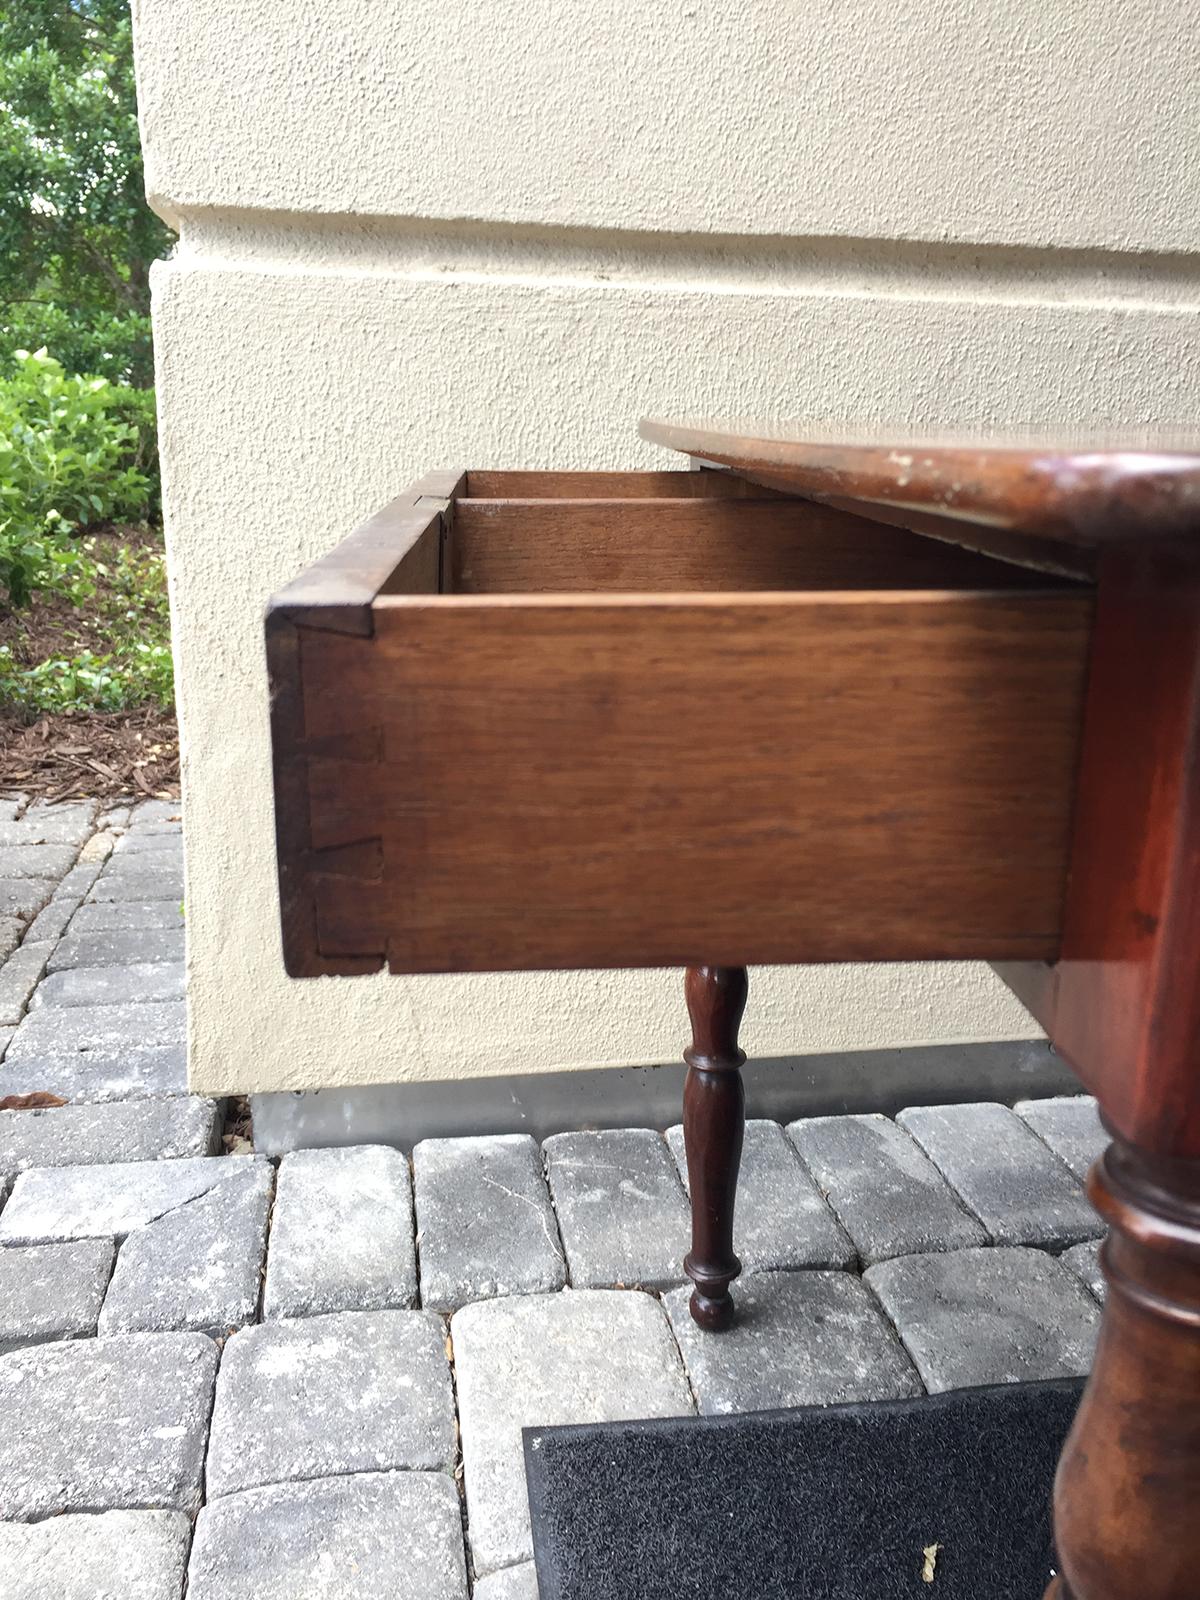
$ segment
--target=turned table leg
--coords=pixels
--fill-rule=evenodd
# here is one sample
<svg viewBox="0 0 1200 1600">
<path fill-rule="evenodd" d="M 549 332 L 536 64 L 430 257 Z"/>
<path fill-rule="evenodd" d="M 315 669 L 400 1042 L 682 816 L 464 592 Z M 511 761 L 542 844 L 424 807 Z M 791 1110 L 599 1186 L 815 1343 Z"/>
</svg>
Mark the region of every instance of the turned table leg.
<svg viewBox="0 0 1200 1600">
<path fill-rule="evenodd" d="M 1047 1593 L 1049 1600 L 1193 1600 L 1200 1592 L 1200 1161 L 1153 1157 L 1118 1140 L 1094 1168 L 1089 1183 L 1090 1196 L 1113 1230 L 1102 1252 L 1108 1293 L 1093 1373 L 1060 1463 L 1055 1493 L 1055 1519 L 1062 1580 Z"/>
<path fill-rule="evenodd" d="M 698 966 L 686 969 L 685 991 L 694 1039 L 683 1055 L 688 1067 L 684 1096 L 683 1124 L 691 1200 L 692 1246 L 683 1266 L 694 1287 L 689 1306 L 695 1323 L 712 1332 L 728 1328 L 734 1320 L 734 1306 L 728 1287 L 742 1269 L 733 1247 L 733 1223 L 737 1181 L 744 1134 L 744 1093 L 740 1070 L 746 1056 L 738 1046 L 738 1031 L 746 1001 L 748 981 L 745 967 Z"/>
</svg>

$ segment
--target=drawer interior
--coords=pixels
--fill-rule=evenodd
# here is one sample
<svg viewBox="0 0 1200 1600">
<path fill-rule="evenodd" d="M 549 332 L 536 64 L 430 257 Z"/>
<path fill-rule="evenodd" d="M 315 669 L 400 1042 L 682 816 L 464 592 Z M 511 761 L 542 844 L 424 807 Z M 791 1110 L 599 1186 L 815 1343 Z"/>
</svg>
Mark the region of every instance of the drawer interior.
<svg viewBox="0 0 1200 1600">
<path fill-rule="evenodd" d="M 671 473 L 471 473 L 447 523 L 440 587 L 447 594 L 734 592 L 930 589 L 1028 590 L 1060 587 L 1069 582 L 919 534 L 763 489 L 729 473 L 683 471 Z"/>
</svg>

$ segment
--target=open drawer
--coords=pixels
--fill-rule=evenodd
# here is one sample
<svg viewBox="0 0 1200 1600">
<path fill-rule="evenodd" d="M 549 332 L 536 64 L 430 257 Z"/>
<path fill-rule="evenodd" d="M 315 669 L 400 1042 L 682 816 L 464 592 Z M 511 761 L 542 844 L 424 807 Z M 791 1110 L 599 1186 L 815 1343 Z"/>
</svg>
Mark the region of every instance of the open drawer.
<svg viewBox="0 0 1200 1600">
<path fill-rule="evenodd" d="M 508 969 L 933 958 L 1052 958 L 1057 952 L 1092 603 L 1091 589 L 753 485 L 727 472 L 441 474 L 416 484 L 271 601 L 267 623 L 284 953 L 290 974 Z"/>
</svg>

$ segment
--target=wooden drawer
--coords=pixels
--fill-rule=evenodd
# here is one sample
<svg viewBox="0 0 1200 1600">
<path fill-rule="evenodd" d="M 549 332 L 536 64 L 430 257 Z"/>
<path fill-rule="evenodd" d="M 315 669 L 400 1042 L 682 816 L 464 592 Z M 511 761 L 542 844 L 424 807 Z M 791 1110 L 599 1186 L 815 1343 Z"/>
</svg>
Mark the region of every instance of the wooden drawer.
<svg viewBox="0 0 1200 1600">
<path fill-rule="evenodd" d="M 289 973 L 402 972 L 915 958 L 1051 958 L 1056 955 L 1092 602 L 1091 591 L 920 536 L 755 487 L 729 473 L 443 474 L 417 484 L 271 601 L 267 623 L 285 959 Z"/>
</svg>

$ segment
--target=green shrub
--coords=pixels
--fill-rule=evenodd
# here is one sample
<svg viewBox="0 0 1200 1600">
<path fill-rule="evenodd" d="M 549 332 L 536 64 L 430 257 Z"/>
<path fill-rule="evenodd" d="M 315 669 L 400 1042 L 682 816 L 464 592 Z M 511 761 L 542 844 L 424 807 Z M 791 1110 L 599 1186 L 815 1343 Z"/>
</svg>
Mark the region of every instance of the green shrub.
<svg viewBox="0 0 1200 1600">
<path fill-rule="evenodd" d="M 0 377 L 0 580 L 13 607 L 25 604 L 34 588 L 61 587 L 78 565 L 78 549 L 70 536 L 80 527 L 111 522 L 145 520 L 157 510 L 153 394 L 112 384 L 106 378 L 71 375 L 43 349 L 32 354 L 18 350 L 10 377 Z"/>
</svg>

